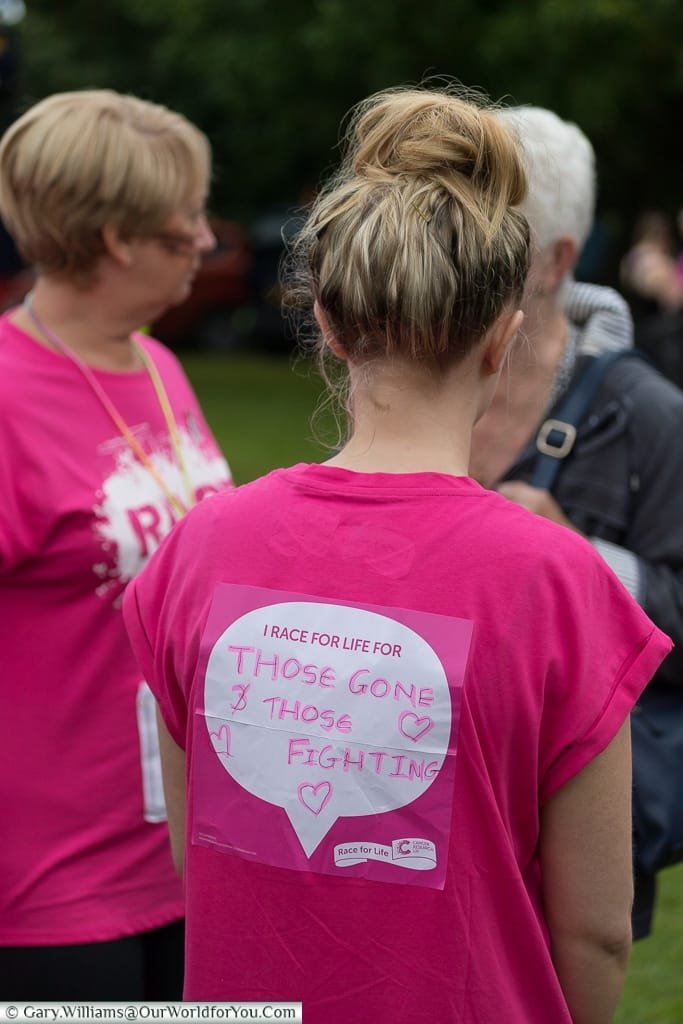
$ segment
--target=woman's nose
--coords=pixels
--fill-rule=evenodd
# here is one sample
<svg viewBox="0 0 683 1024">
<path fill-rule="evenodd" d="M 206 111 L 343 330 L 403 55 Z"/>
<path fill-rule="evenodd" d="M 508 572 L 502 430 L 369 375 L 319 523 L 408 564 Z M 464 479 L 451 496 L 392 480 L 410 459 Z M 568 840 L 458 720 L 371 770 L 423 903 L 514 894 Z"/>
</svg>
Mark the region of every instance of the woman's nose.
<svg viewBox="0 0 683 1024">
<path fill-rule="evenodd" d="M 202 215 L 197 225 L 195 235 L 197 248 L 203 252 L 207 252 L 216 248 L 217 242 L 216 237 L 213 232 L 205 215 Z"/>
</svg>

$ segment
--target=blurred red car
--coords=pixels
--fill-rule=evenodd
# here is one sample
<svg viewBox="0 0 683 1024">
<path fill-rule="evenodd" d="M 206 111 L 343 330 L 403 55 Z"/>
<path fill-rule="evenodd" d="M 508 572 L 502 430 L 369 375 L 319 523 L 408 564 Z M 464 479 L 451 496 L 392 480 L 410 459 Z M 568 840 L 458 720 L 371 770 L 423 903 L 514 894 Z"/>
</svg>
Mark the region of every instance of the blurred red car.
<svg viewBox="0 0 683 1024">
<path fill-rule="evenodd" d="M 35 279 L 32 271 L 24 269 L 10 275 L 0 277 L 0 313 L 8 309 L 21 303 L 26 295 L 31 289 Z"/>
</svg>

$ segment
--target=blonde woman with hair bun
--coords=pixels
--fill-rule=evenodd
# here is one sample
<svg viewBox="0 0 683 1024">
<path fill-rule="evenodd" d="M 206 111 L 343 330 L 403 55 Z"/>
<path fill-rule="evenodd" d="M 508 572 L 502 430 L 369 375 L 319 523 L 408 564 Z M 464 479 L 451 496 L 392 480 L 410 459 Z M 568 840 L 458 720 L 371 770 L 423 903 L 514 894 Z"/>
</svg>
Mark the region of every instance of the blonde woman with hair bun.
<svg viewBox="0 0 683 1024">
<path fill-rule="evenodd" d="M 123 609 L 131 641 L 159 704 L 162 759 L 176 861 L 185 878 L 188 934 L 185 999 L 301 1001 L 306 1024 L 386 1024 L 399 1020 L 445 1024 L 608 1024 L 618 998 L 629 950 L 630 840 L 628 712 L 670 646 L 585 541 L 489 492 L 467 476 L 472 428 L 488 405 L 522 325 L 521 302 L 529 256 L 529 229 L 519 209 L 527 188 L 517 143 L 487 105 L 448 89 L 380 92 L 359 106 L 348 125 L 346 154 L 338 174 L 319 194 L 295 244 L 288 294 L 299 313 L 306 301 L 317 323 L 319 351 L 347 374 L 348 437 L 327 463 L 285 468 L 191 511 L 128 589 Z"/>
<path fill-rule="evenodd" d="M 230 474 L 176 356 L 138 329 L 187 297 L 202 255 L 216 244 L 205 217 L 211 158 L 207 137 L 181 115 L 162 106 L 106 89 L 55 94 L 30 107 L 0 139 L 0 215 L 35 274 L 35 286 L 23 305 L 0 316 L 0 619 L 3 623 L 0 806 L 4 825 L 0 856 L 0 1000 L 166 1000 L 180 997 L 183 971 L 183 894 L 172 863 L 161 783 L 154 700 L 136 664 L 122 621 L 121 600 L 126 586 L 174 524 L 197 500 L 230 484 Z"/>
</svg>

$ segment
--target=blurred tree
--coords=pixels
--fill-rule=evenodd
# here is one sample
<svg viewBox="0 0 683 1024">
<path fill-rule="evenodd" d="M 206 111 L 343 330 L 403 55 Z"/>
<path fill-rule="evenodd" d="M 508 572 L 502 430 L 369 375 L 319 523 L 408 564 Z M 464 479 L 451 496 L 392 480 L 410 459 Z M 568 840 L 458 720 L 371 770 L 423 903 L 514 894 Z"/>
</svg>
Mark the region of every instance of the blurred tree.
<svg viewBox="0 0 683 1024">
<path fill-rule="evenodd" d="M 683 4 L 678 0 L 510 0 L 435 0 L 417 5 L 413 0 L 223 0 L 75 0 L 60 5 L 48 0 L 30 0 L 23 25 L 25 104 L 55 90 L 106 85 L 167 103 L 193 118 L 212 138 L 216 165 L 214 205 L 223 212 L 244 217 L 274 201 L 293 201 L 335 161 L 339 119 L 356 100 L 381 87 L 421 81 L 427 75 L 452 75 L 498 99 L 544 105 L 579 123 L 595 143 L 599 159 L 602 207 L 629 219 L 646 204 L 675 207 L 681 201 L 683 66 Z"/>
</svg>

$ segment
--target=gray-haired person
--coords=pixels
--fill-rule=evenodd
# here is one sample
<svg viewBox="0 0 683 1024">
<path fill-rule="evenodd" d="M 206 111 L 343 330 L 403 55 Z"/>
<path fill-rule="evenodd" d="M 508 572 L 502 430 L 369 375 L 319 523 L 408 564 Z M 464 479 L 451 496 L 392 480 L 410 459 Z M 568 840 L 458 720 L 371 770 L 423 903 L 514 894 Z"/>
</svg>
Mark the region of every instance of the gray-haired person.
<svg viewBox="0 0 683 1024">
<path fill-rule="evenodd" d="M 633 345 L 633 327 L 627 304 L 614 289 L 574 282 L 573 272 L 593 222 L 596 190 L 595 157 L 591 143 L 577 126 L 540 107 L 517 107 L 497 114 L 516 133 L 523 149 L 530 190 L 522 206 L 532 231 L 532 258 L 525 299 L 524 340 L 515 347 L 492 404 L 474 429 L 471 475 L 529 509 L 585 535 L 648 614 L 678 645 L 663 664 L 651 686 L 671 689 L 683 682 L 683 443 L 683 394 L 646 362 L 637 358 L 617 360 L 608 371 L 552 493 L 529 484 L 536 456 L 535 438 L 541 425 L 590 356 Z M 637 871 L 633 921 L 634 937 L 641 938 L 650 933 L 655 894 L 655 876 Z"/>
</svg>

